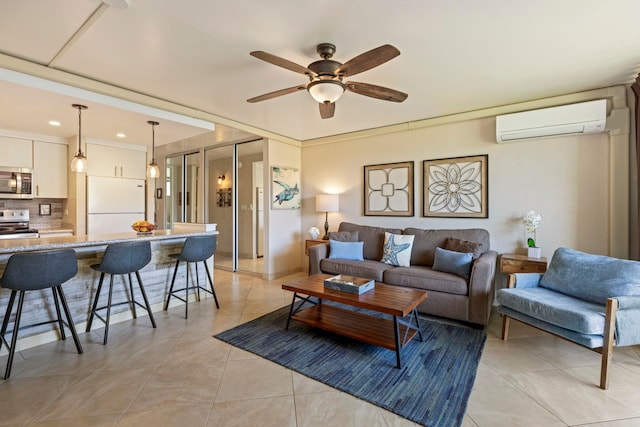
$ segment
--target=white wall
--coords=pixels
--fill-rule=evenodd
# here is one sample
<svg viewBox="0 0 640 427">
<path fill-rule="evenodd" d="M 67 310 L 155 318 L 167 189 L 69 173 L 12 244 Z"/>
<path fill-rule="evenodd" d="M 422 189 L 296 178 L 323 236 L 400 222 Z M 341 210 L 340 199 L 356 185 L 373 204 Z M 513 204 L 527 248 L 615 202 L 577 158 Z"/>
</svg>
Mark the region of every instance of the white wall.
<svg viewBox="0 0 640 427">
<path fill-rule="evenodd" d="M 560 137 L 505 144 L 495 143 L 495 118 L 483 118 L 402 132 L 305 147 L 302 151 L 303 171 L 302 175 L 303 205 L 302 231 L 307 239 L 306 230 L 311 226 L 323 227 L 324 215 L 315 212 L 314 199 L 316 193 L 335 192 L 340 193 L 340 214 L 329 214 L 330 229 L 335 230 L 341 221 L 394 227 L 453 228 L 481 227 L 490 231 L 492 249 L 502 253 L 524 253 L 526 235 L 521 219 L 527 211 L 533 209 L 543 214 L 543 220 L 537 234 L 537 244 L 542 247 L 543 256 L 550 257 L 557 247 L 563 246 L 598 254 L 609 254 L 609 222 L 617 219 L 609 217 L 610 182 L 609 169 L 609 136 L 605 134 Z M 444 218 L 422 218 L 422 160 L 428 160 L 481 154 L 488 154 L 489 176 L 489 219 Z M 410 161 L 415 161 L 415 205 L 416 213 L 414 217 L 363 217 L 363 165 Z"/>
<path fill-rule="evenodd" d="M 268 140 L 268 149 L 266 154 L 264 171 L 265 217 L 266 230 L 265 239 L 265 276 L 270 279 L 301 270 L 302 256 L 300 248 L 305 237 L 301 235 L 301 209 L 283 210 L 271 210 L 271 204 L 273 191 L 271 187 L 271 166 L 277 166 L 301 169 L 301 147 L 273 140 Z M 300 194 L 306 194 L 302 190 Z"/>
</svg>

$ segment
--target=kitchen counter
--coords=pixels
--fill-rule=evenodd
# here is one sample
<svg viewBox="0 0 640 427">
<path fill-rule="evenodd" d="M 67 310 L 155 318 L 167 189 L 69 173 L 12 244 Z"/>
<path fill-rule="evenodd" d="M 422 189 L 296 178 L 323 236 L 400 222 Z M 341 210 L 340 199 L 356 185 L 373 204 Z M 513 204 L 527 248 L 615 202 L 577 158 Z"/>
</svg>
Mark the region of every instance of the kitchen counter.
<svg viewBox="0 0 640 427">
<path fill-rule="evenodd" d="M 183 239 L 189 236 L 196 235 L 217 235 L 218 231 L 201 231 L 189 229 L 176 229 L 172 230 L 155 230 L 149 234 L 139 235 L 135 232 L 116 233 L 110 234 L 68 236 L 51 236 L 47 237 L 44 233 L 41 238 L 21 239 L 10 239 L 0 240 L 0 254 L 9 254 L 28 251 L 49 250 L 68 248 L 78 248 L 100 246 L 104 246 L 113 243 L 147 240 L 152 242 L 171 239 Z"/>
<path fill-rule="evenodd" d="M 201 235 L 217 235 L 219 231 L 214 231 L 202 223 L 202 227 L 195 226 L 169 230 L 155 230 L 150 234 L 138 235 L 135 231 L 121 233 L 71 236 L 55 236 L 37 238 L 0 240 L 0 277 L 3 273 L 7 261 L 12 254 L 21 252 L 70 248 L 76 251 L 78 266 L 78 272 L 76 276 L 62 285 L 77 329 L 82 339 L 82 333 L 85 329 L 87 317 L 100 274 L 91 268 L 91 265 L 99 263 L 107 245 L 114 243 L 138 241 L 150 241 L 153 259 L 140 272 L 147 296 L 153 311 L 161 311 L 175 265 L 175 260 L 168 255 L 179 253 L 187 237 Z M 49 324 L 26 329 L 20 332 L 19 346 L 23 349 L 60 339 L 53 325 Z M 51 298 L 50 292 L 33 293 L 26 299 L 22 317 L 27 316 L 34 322 L 50 321 L 50 312 L 43 309 L 42 299 Z M 114 275 L 114 301 L 119 302 L 125 298 L 124 293 L 128 293 L 127 275 Z M 112 307 L 112 323 L 127 321 L 132 317 L 127 304 Z M 10 294 L 9 290 L 0 288 L 0 316 L 5 312 Z M 192 264 L 189 273 L 192 281 L 196 273 L 201 284 L 207 283 L 204 269 L 195 269 Z M 178 270 L 176 280 L 177 284 L 184 284 L 187 269 L 182 264 Z M 215 310 L 215 304 L 205 298 L 209 295 L 205 293 L 201 305 L 211 304 L 210 310 Z M 214 276 L 213 257 L 207 261 L 210 271 Z M 147 325 L 143 320 L 135 328 L 143 328 Z M 171 303 L 173 307 L 183 303 L 177 300 Z M 104 327 L 100 322 L 95 322 L 95 328 Z M 138 317 L 147 315 L 138 310 Z M 137 299 L 141 297 L 136 289 Z M 219 301 L 222 307 L 225 301 Z"/>
</svg>

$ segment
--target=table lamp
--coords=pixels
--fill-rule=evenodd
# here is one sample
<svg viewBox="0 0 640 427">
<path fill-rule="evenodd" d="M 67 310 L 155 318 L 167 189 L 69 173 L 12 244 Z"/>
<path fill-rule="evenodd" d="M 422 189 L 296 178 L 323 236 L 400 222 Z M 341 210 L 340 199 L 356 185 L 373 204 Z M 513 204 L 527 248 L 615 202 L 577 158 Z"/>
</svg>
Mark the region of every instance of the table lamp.
<svg viewBox="0 0 640 427">
<path fill-rule="evenodd" d="M 316 212 L 325 212 L 325 221 L 324 226 L 325 234 L 322 239 L 327 240 L 329 239 L 328 232 L 329 227 L 328 220 L 328 212 L 339 212 L 339 194 L 317 194 L 316 197 Z"/>
</svg>

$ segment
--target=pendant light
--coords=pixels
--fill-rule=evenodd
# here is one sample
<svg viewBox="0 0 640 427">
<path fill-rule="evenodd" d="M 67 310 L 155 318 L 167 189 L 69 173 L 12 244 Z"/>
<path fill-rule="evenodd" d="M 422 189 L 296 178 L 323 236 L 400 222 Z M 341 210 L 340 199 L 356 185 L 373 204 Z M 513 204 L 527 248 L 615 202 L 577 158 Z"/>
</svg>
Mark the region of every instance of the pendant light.
<svg viewBox="0 0 640 427">
<path fill-rule="evenodd" d="M 71 170 L 74 172 L 80 172 L 78 173 L 86 172 L 87 168 L 87 160 L 84 154 L 82 153 L 81 148 L 82 137 L 81 132 L 81 111 L 87 109 L 88 107 L 84 105 L 78 104 L 72 104 L 72 107 L 78 109 L 78 121 L 79 125 L 78 130 L 78 151 L 71 163 Z"/>
<path fill-rule="evenodd" d="M 146 122 L 152 126 L 152 157 L 151 161 L 147 167 L 146 177 L 151 178 L 159 178 L 160 174 L 159 166 L 155 163 L 155 126 L 160 124 L 156 121 L 148 121 Z"/>
</svg>

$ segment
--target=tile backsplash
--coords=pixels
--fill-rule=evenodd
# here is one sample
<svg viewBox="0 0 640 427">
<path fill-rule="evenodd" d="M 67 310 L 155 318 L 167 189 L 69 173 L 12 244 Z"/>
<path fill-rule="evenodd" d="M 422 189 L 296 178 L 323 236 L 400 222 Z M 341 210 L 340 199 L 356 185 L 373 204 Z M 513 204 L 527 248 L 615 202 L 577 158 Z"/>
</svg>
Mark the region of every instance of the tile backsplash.
<svg viewBox="0 0 640 427">
<path fill-rule="evenodd" d="M 16 199 L 0 199 L 0 209 L 28 209 L 30 218 L 29 224 L 31 228 L 39 229 L 51 229 L 70 228 L 63 224 L 63 214 L 66 207 L 67 199 L 34 199 L 30 200 Z M 40 204 L 50 204 L 50 215 L 40 215 Z"/>
</svg>

